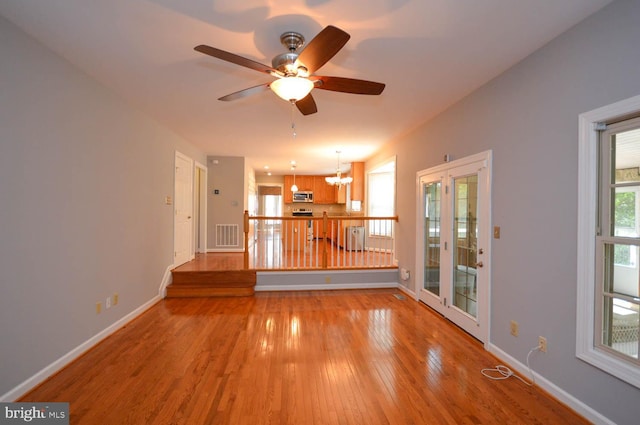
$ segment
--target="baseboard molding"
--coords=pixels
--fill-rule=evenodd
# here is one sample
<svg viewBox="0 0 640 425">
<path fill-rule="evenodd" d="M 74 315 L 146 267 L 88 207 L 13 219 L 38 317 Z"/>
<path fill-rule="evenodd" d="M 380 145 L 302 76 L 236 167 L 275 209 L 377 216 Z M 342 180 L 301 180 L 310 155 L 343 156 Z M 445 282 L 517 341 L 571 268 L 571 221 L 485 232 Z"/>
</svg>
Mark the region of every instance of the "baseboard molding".
<svg viewBox="0 0 640 425">
<path fill-rule="evenodd" d="M 0 397 L 0 402 L 12 402 L 22 396 L 89 350 L 91 348 L 118 330 L 154 305 L 161 300 L 161 296 L 156 296 L 125 316 L 64 355 L 60 358 L 44 368 L 11 390 Z"/>
<path fill-rule="evenodd" d="M 166 269 L 161 282 L 159 289 L 159 297 L 163 299 L 166 298 L 166 287 L 170 284 L 172 283 L 172 275 L 171 271 L 172 271 L 174 267 L 173 263 L 166 268 Z"/>
<path fill-rule="evenodd" d="M 418 300 L 418 297 L 416 293 L 405 286 L 399 283 L 398 288 L 399 289 L 409 296 L 411 298 L 415 300 Z"/>
<path fill-rule="evenodd" d="M 488 344 L 487 350 L 514 369 L 522 376 L 530 379 L 532 373 L 535 380 L 536 385 L 541 388 L 588 420 L 595 424 L 610 425 L 616 424 L 559 387 L 534 371 L 529 372 L 528 367 L 493 344 Z"/>
<path fill-rule="evenodd" d="M 398 288 L 398 283 L 392 282 L 380 282 L 378 283 L 358 283 L 314 284 L 275 285 L 256 285 L 255 290 L 256 292 L 267 291 L 293 291 L 316 290 L 329 290 L 352 289 L 370 289 L 393 288 Z"/>
<path fill-rule="evenodd" d="M 244 248 L 209 248 L 205 251 L 208 253 L 235 253 L 240 252 L 240 253 L 244 252 Z"/>
</svg>

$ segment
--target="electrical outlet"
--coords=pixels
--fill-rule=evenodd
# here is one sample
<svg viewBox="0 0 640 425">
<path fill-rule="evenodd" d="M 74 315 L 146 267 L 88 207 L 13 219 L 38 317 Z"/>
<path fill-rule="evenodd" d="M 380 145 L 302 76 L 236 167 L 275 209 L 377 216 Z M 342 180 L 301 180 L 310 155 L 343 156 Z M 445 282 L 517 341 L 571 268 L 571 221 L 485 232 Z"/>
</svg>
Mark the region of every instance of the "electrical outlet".
<svg viewBox="0 0 640 425">
<path fill-rule="evenodd" d="M 111 307 L 111 298 L 109 297 L 107 297 L 105 303 L 105 308 L 108 309 Z"/>
<path fill-rule="evenodd" d="M 516 337 L 519 335 L 519 326 L 517 322 L 513 320 L 511 320 L 510 325 L 510 334 Z"/>
<path fill-rule="evenodd" d="M 538 346 L 540 351 L 543 352 L 547 352 L 547 340 L 545 337 L 539 336 L 538 341 Z"/>
<path fill-rule="evenodd" d="M 102 303 L 98 302 L 96 304 L 96 314 L 100 314 L 101 312 L 101 304 Z"/>
<path fill-rule="evenodd" d="M 329 276 L 325 276 L 325 283 L 329 284 L 330 282 L 331 284 L 331 277 Z"/>
<path fill-rule="evenodd" d="M 113 304 L 114 306 L 118 304 L 119 298 L 118 292 L 117 294 L 116 292 L 113 296 Z"/>
</svg>

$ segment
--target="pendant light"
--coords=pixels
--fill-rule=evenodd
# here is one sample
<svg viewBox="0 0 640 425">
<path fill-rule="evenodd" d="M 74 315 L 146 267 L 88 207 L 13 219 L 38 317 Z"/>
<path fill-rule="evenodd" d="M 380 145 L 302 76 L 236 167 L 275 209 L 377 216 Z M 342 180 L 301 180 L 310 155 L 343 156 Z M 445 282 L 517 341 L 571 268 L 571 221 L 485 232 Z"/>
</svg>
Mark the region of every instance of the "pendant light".
<svg viewBox="0 0 640 425">
<path fill-rule="evenodd" d="M 290 189 L 292 193 L 293 192 L 297 192 L 298 190 L 298 188 L 296 184 L 296 176 L 295 172 L 296 166 L 295 161 L 292 161 L 291 164 L 291 170 L 293 170 L 293 184 Z"/>
</svg>

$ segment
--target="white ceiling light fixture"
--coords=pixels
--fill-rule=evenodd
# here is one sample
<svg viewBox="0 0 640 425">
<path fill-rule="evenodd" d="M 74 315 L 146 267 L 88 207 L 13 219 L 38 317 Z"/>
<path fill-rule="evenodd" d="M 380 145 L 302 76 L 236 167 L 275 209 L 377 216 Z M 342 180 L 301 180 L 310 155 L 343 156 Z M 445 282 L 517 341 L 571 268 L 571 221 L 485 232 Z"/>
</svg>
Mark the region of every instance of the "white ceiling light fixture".
<svg viewBox="0 0 640 425">
<path fill-rule="evenodd" d="M 338 163 L 337 167 L 336 176 L 326 177 L 325 176 L 325 180 L 328 184 L 333 185 L 340 187 L 340 186 L 349 184 L 353 181 L 352 177 L 342 177 L 340 167 L 340 151 L 336 151 L 338 158 Z"/>
<path fill-rule="evenodd" d="M 306 97 L 314 87 L 314 83 L 310 79 L 294 76 L 286 76 L 272 82 L 269 86 L 272 91 L 281 98 L 287 101 L 294 103 Z"/>
</svg>

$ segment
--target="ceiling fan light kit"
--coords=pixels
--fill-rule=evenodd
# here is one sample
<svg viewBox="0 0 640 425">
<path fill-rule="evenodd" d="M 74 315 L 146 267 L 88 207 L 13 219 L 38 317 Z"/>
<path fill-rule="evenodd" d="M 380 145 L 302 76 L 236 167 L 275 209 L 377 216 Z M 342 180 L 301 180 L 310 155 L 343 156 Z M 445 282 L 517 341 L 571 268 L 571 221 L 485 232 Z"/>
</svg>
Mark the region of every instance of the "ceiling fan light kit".
<svg viewBox="0 0 640 425">
<path fill-rule="evenodd" d="M 314 87 L 314 83 L 308 79 L 295 76 L 288 77 L 285 77 L 278 79 L 273 82 L 269 86 L 274 93 L 283 99 L 294 103 L 302 99 L 308 95 Z"/>
<path fill-rule="evenodd" d="M 354 94 L 375 95 L 381 94 L 385 87 L 383 83 L 340 77 L 317 76 L 313 73 L 319 69 L 344 47 L 350 37 L 348 33 L 334 26 L 327 26 L 309 42 L 305 44 L 305 38 L 297 32 L 284 32 L 279 39 L 288 51 L 273 58 L 271 67 L 244 57 L 206 45 L 200 45 L 193 48 L 198 52 L 238 65 L 271 75 L 276 78 L 274 82 L 251 87 L 222 97 L 218 100 L 230 101 L 242 98 L 260 92 L 269 88 L 277 95 L 283 99 L 294 104 L 303 115 L 309 115 L 317 112 L 317 108 L 311 92 L 314 88 L 331 91 Z M 297 50 L 304 46 L 298 54 Z"/>
</svg>

